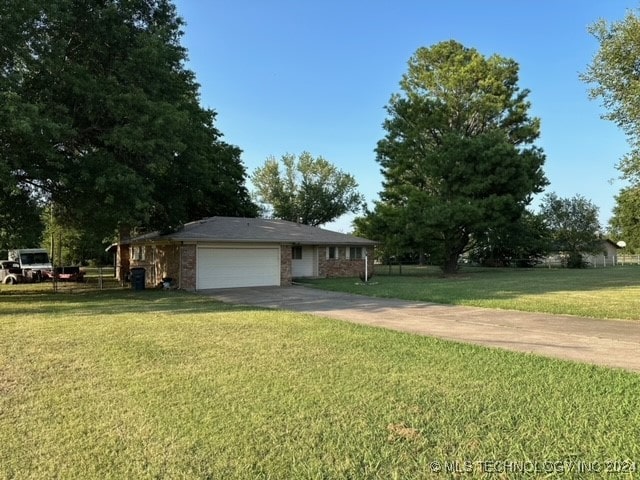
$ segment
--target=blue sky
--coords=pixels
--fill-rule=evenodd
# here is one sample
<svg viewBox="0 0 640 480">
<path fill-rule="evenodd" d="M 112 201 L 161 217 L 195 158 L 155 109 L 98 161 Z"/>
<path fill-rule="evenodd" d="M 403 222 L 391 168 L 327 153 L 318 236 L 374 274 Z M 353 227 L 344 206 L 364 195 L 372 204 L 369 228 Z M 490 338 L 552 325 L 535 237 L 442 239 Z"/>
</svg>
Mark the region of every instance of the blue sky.
<svg viewBox="0 0 640 480">
<path fill-rule="evenodd" d="M 325 158 L 355 177 L 369 204 L 378 198 L 382 180 L 374 150 L 383 135 L 384 108 L 392 93 L 399 92 L 399 82 L 411 55 L 418 49 L 452 38 L 488 56 L 495 53 L 515 60 L 520 66 L 520 87 L 530 89 L 531 113 L 541 119 L 541 137 L 537 143 L 546 153 L 545 171 L 550 183 L 546 190 L 567 198 L 579 193 L 599 205 L 601 222 L 606 226 L 622 183 L 615 165 L 628 148 L 624 135 L 614 124 L 599 117 L 604 112 L 598 101 L 589 100 L 586 86 L 577 76 L 585 70 L 599 47 L 586 28 L 598 19 L 618 20 L 640 3 L 629 0 L 452 0 L 448 1 L 388 0 L 175 0 L 175 4 L 186 25 L 182 44 L 189 50 L 188 68 L 194 71 L 201 86 L 201 104 L 218 112 L 217 125 L 227 141 L 243 149 L 243 161 L 249 174 L 269 157 L 305 151 Z M 349 232 L 351 217 L 347 216 L 325 227 L 340 231 Z M 539 197 L 531 204 L 534 209 L 541 203 Z"/>
</svg>

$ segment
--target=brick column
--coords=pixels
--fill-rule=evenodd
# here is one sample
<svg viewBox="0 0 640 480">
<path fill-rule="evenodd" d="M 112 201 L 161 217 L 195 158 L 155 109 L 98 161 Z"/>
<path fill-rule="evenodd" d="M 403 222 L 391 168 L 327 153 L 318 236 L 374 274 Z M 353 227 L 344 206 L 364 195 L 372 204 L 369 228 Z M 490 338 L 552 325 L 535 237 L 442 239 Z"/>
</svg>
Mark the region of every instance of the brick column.
<svg viewBox="0 0 640 480">
<path fill-rule="evenodd" d="M 192 291 L 196 289 L 196 260 L 197 256 L 196 251 L 196 245 L 182 245 L 180 249 L 181 260 L 180 282 L 180 286 L 182 289 Z"/>
<path fill-rule="evenodd" d="M 280 262 L 280 272 L 281 286 L 291 285 L 292 281 L 292 254 L 290 245 L 281 245 Z"/>
</svg>

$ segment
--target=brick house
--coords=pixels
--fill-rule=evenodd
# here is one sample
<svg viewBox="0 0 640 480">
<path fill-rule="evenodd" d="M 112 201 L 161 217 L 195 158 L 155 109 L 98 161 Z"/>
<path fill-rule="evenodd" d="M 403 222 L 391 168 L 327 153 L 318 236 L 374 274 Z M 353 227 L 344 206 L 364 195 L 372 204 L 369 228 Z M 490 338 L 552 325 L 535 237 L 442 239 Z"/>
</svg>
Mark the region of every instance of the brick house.
<svg viewBox="0 0 640 480">
<path fill-rule="evenodd" d="M 156 232 L 122 241 L 118 244 L 116 264 L 121 266 L 119 275 L 124 275 L 127 268 L 144 268 L 146 284 L 150 286 L 158 285 L 165 278 L 170 278 L 178 288 L 189 290 L 251 286 L 284 285 L 291 284 L 294 278 L 357 277 L 367 269 L 370 273 L 373 269 L 373 250 L 375 242 L 363 238 L 287 221 L 274 219 L 227 217 L 212 217 L 189 223 L 174 233 L 164 234 Z"/>
</svg>

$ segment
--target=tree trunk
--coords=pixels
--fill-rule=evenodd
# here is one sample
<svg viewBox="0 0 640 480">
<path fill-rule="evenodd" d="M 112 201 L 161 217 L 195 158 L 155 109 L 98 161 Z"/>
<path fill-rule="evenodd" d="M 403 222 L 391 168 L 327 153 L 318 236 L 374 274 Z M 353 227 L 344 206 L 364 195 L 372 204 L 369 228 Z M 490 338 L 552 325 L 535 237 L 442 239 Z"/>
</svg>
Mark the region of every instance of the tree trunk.
<svg viewBox="0 0 640 480">
<path fill-rule="evenodd" d="M 469 241 L 469 236 L 465 234 L 461 234 L 458 238 L 451 237 L 449 241 L 445 240 L 443 247 L 444 255 L 443 262 L 441 267 L 444 274 L 455 274 L 458 270 L 458 261 Z"/>
<path fill-rule="evenodd" d="M 459 254 L 451 252 L 445 257 L 442 267 L 441 267 L 444 274 L 453 274 L 457 273 L 458 269 L 458 264 Z"/>
<path fill-rule="evenodd" d="M 127 227 L 120 227 L 118 234 L 118 241 L 116 253 L 116 277 L 120 282 L 123 287 L 130 270 L 130 248 L 129 243 L 131 230 Z"/>
</svg>

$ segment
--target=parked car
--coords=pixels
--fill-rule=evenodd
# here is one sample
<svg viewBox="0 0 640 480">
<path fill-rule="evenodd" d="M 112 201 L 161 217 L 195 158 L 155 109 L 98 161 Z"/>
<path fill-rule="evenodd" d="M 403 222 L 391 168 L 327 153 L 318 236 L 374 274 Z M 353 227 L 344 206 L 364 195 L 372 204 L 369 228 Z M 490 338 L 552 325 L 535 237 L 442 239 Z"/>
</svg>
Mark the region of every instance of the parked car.
<svg viewBox="0 0 640 480">
<path fill-rule="evenodd" d="M 19 263 L 14 261 L 9 260 L 0 261 L 0 281 L 4 284 L 12 284 L 23 283 L 28 280 L 23 273 L 23 271 L 20 267 Z"/>
</svg>

